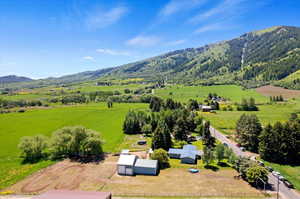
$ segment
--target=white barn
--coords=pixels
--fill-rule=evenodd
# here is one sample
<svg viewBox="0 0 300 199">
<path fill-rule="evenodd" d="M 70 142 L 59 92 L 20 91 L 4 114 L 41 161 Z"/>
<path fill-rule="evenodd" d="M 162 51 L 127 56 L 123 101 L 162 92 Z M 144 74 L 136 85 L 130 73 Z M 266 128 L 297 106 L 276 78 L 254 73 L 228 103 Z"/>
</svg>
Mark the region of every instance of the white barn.
<svg viewBox="0 0 300 199">
<path fill-rule="evenodd" d="M 134 166 L 136 162 L 137 158 L 137 156 L 135 155 L 120 155 L 120 157 L 118 161 L 117 166 L 118 174 L 121 175 L 125 175 L 130 176 L 134 175 Z"/>
</svg>

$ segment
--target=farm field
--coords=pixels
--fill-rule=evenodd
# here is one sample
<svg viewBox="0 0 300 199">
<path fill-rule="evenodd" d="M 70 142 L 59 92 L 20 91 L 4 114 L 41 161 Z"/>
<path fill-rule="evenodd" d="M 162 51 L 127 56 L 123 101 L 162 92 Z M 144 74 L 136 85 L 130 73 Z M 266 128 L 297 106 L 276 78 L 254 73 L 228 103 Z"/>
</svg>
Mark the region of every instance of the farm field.
<svg viewBox="0 0 300 199">
<path fill-rule="evenodd" d="M 291 113 L 300 111 L 300 100 L 296 100 L 285 103 L 269 104 L 266 104 L 258 106 L 259 107 L 259 111 L 254 112 L 236 111 L 218 111 L 215 113 L 204 113 L 200 112 L 200 116 L 201 115 L 208 120 L 210 120 L 211 124 L 216 128 L 220 130 L 224 133 L 227 134 L 231 134 L 235 128 L 236 127 L 236 123 L 239 118 L 242 114 L 256 114 L 260 120 L 263 125 L 267 125 L 269 123 L 273 124 L 278 121 L 283 122 L 288 120 L 290 116 Z"/>
<path fill-rule="evenodd" d="M 122 125 L 125 115 L 129 109 L 143 109 L 148 106 L 145 104 L 114 104 L 114 108 L 110 109 L 106 108 L 106 103 L 98 103 L 100 104 L 95 104 L 72 106 L 64 106 L 46 109 L 33 109 L 29 110 L 24 113 L 20 113 L 0 114 L 0 121 L 0 189 L 8 185 L 17 181 L 20 177 L 25 176 L 40 168 L 51 164 L 51 162 L 45 162 L 29 165 L 22 165 L 19 156 L 19 151 L 17 146 L 21 137 L 39 134 L 50 136 L 52 132 L 65 126 L 70 126 L 81 125 L 99 132 L 104 140 L 104 151 L 110 152 L 117 150 L 117 146 L 123 141 L 124 136 L 122 132 Z"/>
<path fill-rule="evenodd" d="M 281 95 L 286 99 L 300 97 L 300 92 L 299 90 L 295 90 L 287 89 L 279 87 L 269 85 L 267 86 L 263 86 L 256 89 L 257 92 L 260 93 L 265 96 L 276 96 Z"/>
<path fill-rule="evenodd" d="M 245 90 L 242 89 L 242 87 L 234 85 L 228 85 L 206 86 L 188 86 L 178 85 L 175 85 L 171 86 L 167 86 L 166 88 L 160 89 L 155 89 L 155 95 L 157 95 L 165 99 L 167 98 L 171 98 L 178 101 L 182 102 L 186 102 L 190 99 L 196 99 L 199 101 L 204 101 L 207 97 L 209 93 L 216 93 L 220 96 L 228 99 L 233 102 L 241 102 L 242 98 L 248 98 L 252 97 L 256 99 L 256 102 L 260 103 L 264 103 L 269 101 L 269 98 L 262 95 L 258 93 L 253 89 Z"/>
</svg>

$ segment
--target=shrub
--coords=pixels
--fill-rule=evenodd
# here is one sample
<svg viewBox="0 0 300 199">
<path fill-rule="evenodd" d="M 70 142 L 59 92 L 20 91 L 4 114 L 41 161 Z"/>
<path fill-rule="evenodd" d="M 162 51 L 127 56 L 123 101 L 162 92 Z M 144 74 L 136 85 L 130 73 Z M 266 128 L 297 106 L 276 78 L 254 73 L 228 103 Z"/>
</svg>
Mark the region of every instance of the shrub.
<svg viewBox="0 0 300 199">
<path fill-rule="evenodd" d="M 51 151 L 52 159 L 71 158 L 88 160 L 93 159 L 101 159 L 103 154 L 102 145 L 102 141 L 101 141 L 99 133 L 85 128 L 79 126 L 75 127 L 66 127 L 53 133 L 52 138 Z"/>
<path fill-rule="evenodd" d="M 18 146 L 18 147 L 21 151 L 22 156 L 25 162 L 36 162 L 45 157 L 46 157 L 46 155 L 45 151 L 48 145 L 48 142 L 46 141 L 46 137 L 45 137 L 41 135 L 36 135 L 38 136 L 29 137 L 25 137 L 21 138 L 21 140 Z"/>
<path fill-rule="evenodd" d="M 151 155 L 151 159 L 154 160 L 158 160 L 159 167 L 162 168 L 160 169 L 166 168 L 170 166 L 169 163 L 169 158 L 167 152 L 163 149 L 156 149 Z"/>
<path fill-rule="evenodd" d="M 263 183 L 261 180 L 265 181 L 264 182 L 268 182 L 268 173 L 266 169 L 263 167 L 258 165 L 249 168 L 246 173 L 246 180 L 252 185 L 262 185 Z"/>
</svg>

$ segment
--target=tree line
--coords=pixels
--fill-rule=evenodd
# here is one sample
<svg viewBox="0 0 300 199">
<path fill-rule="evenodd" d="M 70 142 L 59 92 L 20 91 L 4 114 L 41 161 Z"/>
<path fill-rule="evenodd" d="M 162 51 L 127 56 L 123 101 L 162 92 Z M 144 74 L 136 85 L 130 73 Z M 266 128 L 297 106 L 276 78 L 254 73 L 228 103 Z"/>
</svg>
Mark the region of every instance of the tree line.
<svg viewBox="0 0 300 199">
<path fill-rule="evenodd" d="M 300 154 L 300 121 L 297 116 L 297 114 L 293 114 L 289 121 L 283 123 L 281 122 L 277 122 L 273 125 L 269 124 L 263 128 L 259 120 L 256 115 L 249 115 L 243 114 L 240 118 L 237 123 L 236 129 L 237 135 L 236 139 L 239 144 L 244 147 L 248 150 L 254 152 L 258 152 L 263 159 L 269 161 L 284 164 L 299 164 L 300 162 L 299 158 Z"/>
</svg>

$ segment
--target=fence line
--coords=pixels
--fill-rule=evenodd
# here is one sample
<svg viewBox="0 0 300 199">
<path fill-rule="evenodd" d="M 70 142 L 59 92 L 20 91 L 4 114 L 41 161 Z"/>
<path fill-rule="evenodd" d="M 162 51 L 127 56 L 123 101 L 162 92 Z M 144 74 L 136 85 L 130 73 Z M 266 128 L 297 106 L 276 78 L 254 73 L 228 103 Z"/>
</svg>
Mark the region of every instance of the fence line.
<svg viewBox="0 0 300 199">
<path fill-rule="evenodd" d="M 261 193 L 232 193 L 214 194 L 209 194 L 197 193 L 193 194 L 189 193 L 175 194 L 177 193 L 172 194 L 168 193 L 164 194 L 146 193 L 124 193 L 120 194 L 113 194 L 113 196 L 126 197 L 220 197 L 239 198 L 264 197 L 265 197 L 265 195 Z"/>
</svg>

